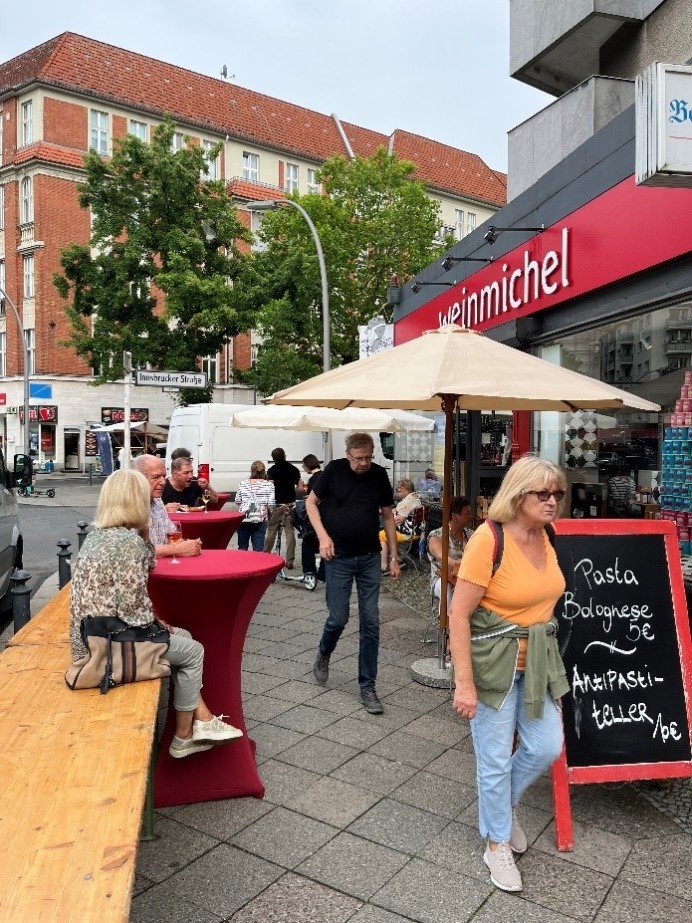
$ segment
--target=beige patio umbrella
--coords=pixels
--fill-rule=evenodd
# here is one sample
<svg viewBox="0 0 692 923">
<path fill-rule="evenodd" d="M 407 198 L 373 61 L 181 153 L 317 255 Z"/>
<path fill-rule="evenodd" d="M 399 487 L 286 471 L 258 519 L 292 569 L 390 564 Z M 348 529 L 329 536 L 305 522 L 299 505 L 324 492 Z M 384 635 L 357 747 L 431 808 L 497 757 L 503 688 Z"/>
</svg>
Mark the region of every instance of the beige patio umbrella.
<svg viewBox="0 0 692 923">
<path fill-rule="evenodd" d="M 479 333 L 453 325 L 447 325 L 391 349 L 334 369 L 272 395 L 266 403 L 296 405 L 305 404 L 340 408 L 353 407 L 403 408 L 411 410 L 442 410 L 445 414 L 444 484 L 451 484 L 453 418 L 456 407 L 462 410 L 538 410 L 571 411 L 578 409 L 632 409 L 654 412 L 660 411 L 660 407 L 633 394 L 497 342 Z M 442 585 L 446 586 L 448 569 L 449 502 L 443 506 L 443 538 Z M 439 631 L 447 630 L 446 593 L 441 593 Z"/>
<path fill-rule="evenodd" d="M 250 407 L 246 410 L 235 412 L 231 417 L 232 425 L 254 428 L 272 428 L 307 431 L 349 430 L 371 432 L 389 432 L 430 431 L 434 429 L 434 420 L 420 415 L 397 409 L 384 410 L 380 409 L 353 407 L 338 409 L 321 406 L 296 406 L 278 405 L 270 406 L 266 404 Z"/>
</svg>

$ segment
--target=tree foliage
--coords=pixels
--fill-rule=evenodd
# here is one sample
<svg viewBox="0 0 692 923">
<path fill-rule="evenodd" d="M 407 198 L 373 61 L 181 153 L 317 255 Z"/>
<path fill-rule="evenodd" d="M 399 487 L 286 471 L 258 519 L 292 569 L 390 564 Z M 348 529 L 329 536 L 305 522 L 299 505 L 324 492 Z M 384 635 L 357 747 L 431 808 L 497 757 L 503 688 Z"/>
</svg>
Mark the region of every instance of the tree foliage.
<svg viewBox="0 0 692 923">
<path fill-rule="evenodd" d="M 93 213 L 90 246 L 73 243 L 61 253 L 62 274 L 56 274 L 53 281 L 61 295 L 71 302 L 65 307 L 73 328 L 68 344 L 94 368 L 100 382 L 122 377 L 122 350 L 131 350 L 134 364 L 186 371 L 195 369 L 197 357 L 217 353 L 224 339 L 251 328 L 255 319 L 240 302 L 235 285 L 243 263 L 237 241 L 250 239 L 246 228 L 240 223 L 222 182 L 203 179 L 221 146 L 207 151 L 190 143 L 173 153 L 174 124 L 168 120 L 154 130 L 150 145 L 131 135 L 116 141 L 112 159 L 108 161 L 92 150 L 85 156 L 86 182 L 79 187 L 79 205 Z"/>
<path fill-rule="evenodd" d="M 440 225 L 439 204 L 429 198 L 422 184 L 413 179 L 415 164 L 399 160 L 381 147 L 370 158 L 349 160 L 337 156 L 326 160 L 319 177 L 325 194 L 292 196 L 310 216 L 318 232 L 326 262 L 330 309 L 331 363 L 333 367 L 358 358 L 358 327 L 379 314 L 391 320 L 391 311 L 385 300 L 392 273 L 404 281 L 428 264 L 442 248 L 434 242 Z M 242 272 L 242 287 L 247 309 L 257 311 L 256 327 L 262 337 L 256 362 L 246 379 L 265 395 L 322 371 L 322 331 L 320 275 L 315 243 L 304 217 L 290 206 L 265 214 L 260 236 L 267 249 L 254 253 Z"/>
</svg>

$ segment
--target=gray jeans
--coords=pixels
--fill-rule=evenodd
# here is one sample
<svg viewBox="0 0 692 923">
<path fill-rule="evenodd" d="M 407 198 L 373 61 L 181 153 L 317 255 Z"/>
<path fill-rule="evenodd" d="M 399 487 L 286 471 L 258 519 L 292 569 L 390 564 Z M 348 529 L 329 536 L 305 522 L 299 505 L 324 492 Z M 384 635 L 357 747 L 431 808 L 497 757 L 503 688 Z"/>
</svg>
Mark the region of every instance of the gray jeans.
<svg viewBox="0 0 692 923">
<path fill-rule="evenodd" d="M 194 711 L 199 703 L 202 684 L 202 678 L 204 654 L 204 648 L 198 641 L 194 640 L 188 631 L 177 627 L 170 637 L 170 645 L 166 658 L 173 669 L 174 699 L 174 707 L 176 711 Z"/>
</svg>

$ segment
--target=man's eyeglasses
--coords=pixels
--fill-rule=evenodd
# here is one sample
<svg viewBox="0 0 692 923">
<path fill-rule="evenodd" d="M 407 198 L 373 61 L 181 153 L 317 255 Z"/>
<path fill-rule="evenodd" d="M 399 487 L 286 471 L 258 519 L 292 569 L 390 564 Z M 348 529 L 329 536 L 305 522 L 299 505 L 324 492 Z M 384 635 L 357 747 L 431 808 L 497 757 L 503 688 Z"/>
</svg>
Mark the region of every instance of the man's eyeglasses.
<svg viewBox="0 0 692 923">
<path fill-rule="evenodd" d="M 356 456 L 349 452 L 348 454 L 351 460 L 357 463 L 370 463 L 373 459 L 373 455 L 363 456 Z"/>
<path fill-rule="evenodd" d="M 546 490 L 530 490 L 525 493 L 535 495 L 540 502 L 547 502 L 552 496 L 558 503 L 565 498 L 565 491 L 563 490 L 550 491 Z"/>
</svg>

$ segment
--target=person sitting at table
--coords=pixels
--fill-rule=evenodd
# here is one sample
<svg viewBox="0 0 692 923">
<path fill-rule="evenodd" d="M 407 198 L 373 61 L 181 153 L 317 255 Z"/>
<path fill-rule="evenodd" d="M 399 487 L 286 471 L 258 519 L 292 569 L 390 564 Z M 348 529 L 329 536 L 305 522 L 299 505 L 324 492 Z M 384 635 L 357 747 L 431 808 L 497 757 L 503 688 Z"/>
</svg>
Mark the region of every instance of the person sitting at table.
<svg viewBox="0 0 692 923">
<path fill-rule="evenodd" d="M 133 468 L 142 474 L 147 480 L 150 490 L 150 511 L 149 530 L 151 542 L 154 546 L 156 557 L 195 556 L 201 554 L 201 539 L 189 539 L 180 541 L 175 545 L 168 540 L 168 535 L 178 531 L 178 527 L 170 519 L 161 498 L 165 482 L 165 468 L 163 460 L 153 456 L 141 455 L 133 463 Z"/>
<path fill-rule="evenodd" d="M 235 500 L 239 510 L 245 514 L 243 519 L 238 528 L 238 549 L 243 550 L 249 550 L 250 540 L 254 551 L 264 551 L 265 538 L 270 511 L 275 501 L 274 483 L 267 479 L 267 473 L 263 461 L 257 460 L 252 463 L 249 478 L 240 482 Z"/>
<path fill-rule="evenodd" d="M 105 480 L 99 496 L 94 531 L 90 532 L 79 552 L 72 574 L 69 633 L 73 662 L 90 654 L 81 640 L 80 625 L 82 618 L 101 616 L 116 617 L 128 626 L 139 627 L 154 623 L 155 616 L 147 588 L 148 573 L 154 565 L 154 550 L 149 537 L 150 488 L 146 478 L 137 470 L 119 470 Z M 166 657 L 172 668 L 174 705 L 176 719 L 175 734 L 168 749 L 173 758 L 184 758 L 243 736 L 243 732 L 212 714 L 201 696 L 204 649 L 186 630 L 173 627 L 159 620 L 170 633 L 170 644 Z"/>
<path fill-rule="evenodd" d="M 430 499 L 439 500 L 441 495 L 442 485 L 439 480 L 434 469 L 426 469 L 424 478 L 420 479 L 416 488 L 416 493 L 422 497 L 426 496 Z"/>
<path fill-rule="evenodd" d="M 421 502 L 415 491 L 413 482 L 409 479 L 400 479 L 397 484 L 395 494 L 399 498 L 393 512 L 396 533 L 397 543 L 408 542 L 410 541 L 414 531 L 413 513 L 422 506 Z M 379 534 L 381 550 L 381 573 L 384 575 L 389 573 L 389 553 L 386 535 L 383 528 Z"/>
<path fill-rule="evenodd" d="M 178 511 L 183 507 L 193 507 L 202 505 L 202 496 L 207 493 L 210 501 L 215 502 L 219 499 L 206 477 L 194 480 L 192 463 L 190 459 L 185 457 L 179 457 L 171 461 L 171 473 L 164 486 L 162 500 L 168 511 Z"/>
<path fill-rule="evenodd" d="M 450 508 L 448 555 L 447 612 L 450 610 L 453 591 L 456 583 L 459 566 L 467 543 L 473 531 L 470 525 L 472 521 L 472 511 L 470 501 L 462 496 L 452 497 Z M 429 533 L 427 539 L 427 554 L 431 565 L 430 586 L 432 595 L 438 599 L 441 595 L 441 571 L 443 550 L 442 535 L 442 528 L 436 528 Z"/>
</svg>

